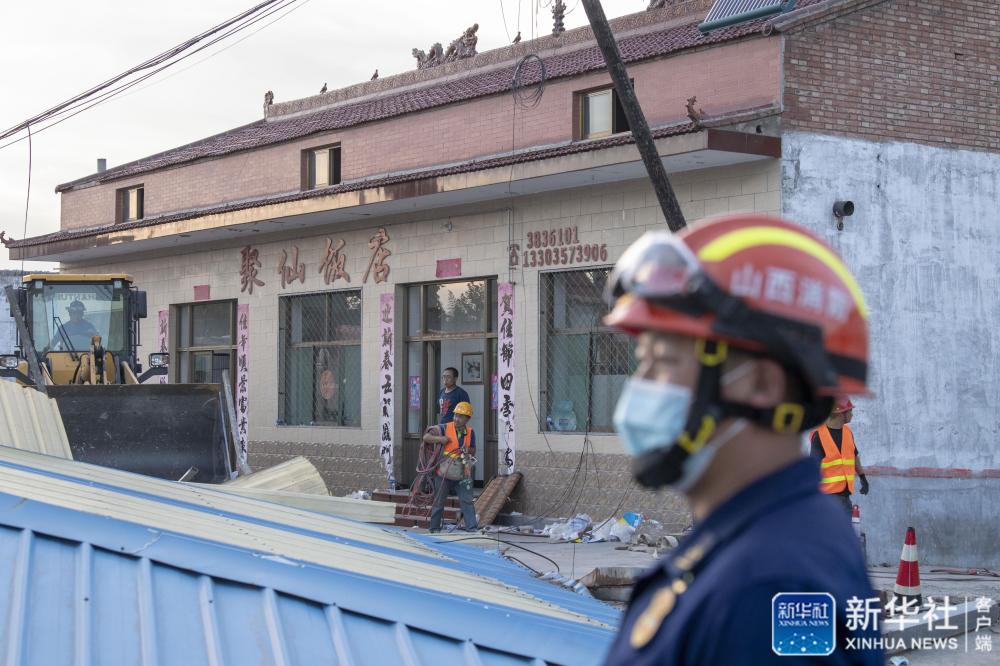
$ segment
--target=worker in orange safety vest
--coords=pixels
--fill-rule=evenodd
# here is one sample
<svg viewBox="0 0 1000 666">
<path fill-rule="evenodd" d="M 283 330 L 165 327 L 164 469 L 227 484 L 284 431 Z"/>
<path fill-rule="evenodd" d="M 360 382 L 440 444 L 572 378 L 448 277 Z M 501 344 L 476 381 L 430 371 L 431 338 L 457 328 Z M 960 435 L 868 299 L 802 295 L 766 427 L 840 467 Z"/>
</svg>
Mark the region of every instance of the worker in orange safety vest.
<svg viewBox="0 0 1000 666">
<path fill-rule="evenodd" d="M 477 527 L 477 519 L 473 502 L 473 480 L 476 446 L 475 434 L 469 422 L 473 414 L 472 404 L 463 400 L 454 407 L 454 419 L 445 424 L 428 428 L 423 437 L 424 444 L 443 445 L 434 480 L 435 491 L 428 532 L 435 533 L 440 531 L 445 501 L 449 495 L 457 494 L 459 498 L 465 531 L 475 531 Z"/>
<path fill-rule="evenodd" d="M 810 434 L 810 442 L 812 455 L 820 460 L 821 474 L 820 488 L 822 492 L 835 496 L 843 505 L 850 516 L 853 507 L 851 497 L 856 487 L 855 479 L 860 479 L 860 494 L 867 495 L 869 491 L 869 484 L 862 470 L 860 459 L 853 433 L 848 424 L 852 418 L 854 404 L 846 397 L 837 401 L 831 414 L 825 423 Z"/>
</svg>

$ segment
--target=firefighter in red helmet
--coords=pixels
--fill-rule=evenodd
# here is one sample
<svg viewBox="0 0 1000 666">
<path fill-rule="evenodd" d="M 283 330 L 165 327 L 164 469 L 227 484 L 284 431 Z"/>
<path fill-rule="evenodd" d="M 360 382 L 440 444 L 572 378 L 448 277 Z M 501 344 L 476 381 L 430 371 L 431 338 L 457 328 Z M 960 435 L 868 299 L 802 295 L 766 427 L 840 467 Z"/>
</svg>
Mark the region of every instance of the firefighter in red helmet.
<svg viewBox="0 0 1000 666">
<path fill-rule="evenodd" d="M 607 659 L 608 664 L 744 664 L 787 663 L 786 655 L 822 655 L 833 664 L 882 664 L 881 650 L 849 650 L 848 638 L 878 636 L 864 627 L 847 627 L 844 614 L 847 598 L 873 598 L 858 542 L 838 507 L 820 494 L 817 462 L 802 455 L 800 434 L 824 422 L 837 396 L 865 392 L 868 357 L 867 311 L 860 288 L 843 262 L 824 242 L 798 225 L 773 217 L 745 213 L 697 223 L 675 234 L 649 231 L 622 255 L 609 279 L 607 293 L 612 309 L 605 323 L 636 336 L 638 368 L 623 390 L 613 418 L 639 482 L 650 488 L 670 487 L 688 496 L 696 527 L 636 585 L 622 627 Z M 811 594 L 827 620 L 807 645 L 784 633 L 777 609 L 783 594 Z"/>
</svg>

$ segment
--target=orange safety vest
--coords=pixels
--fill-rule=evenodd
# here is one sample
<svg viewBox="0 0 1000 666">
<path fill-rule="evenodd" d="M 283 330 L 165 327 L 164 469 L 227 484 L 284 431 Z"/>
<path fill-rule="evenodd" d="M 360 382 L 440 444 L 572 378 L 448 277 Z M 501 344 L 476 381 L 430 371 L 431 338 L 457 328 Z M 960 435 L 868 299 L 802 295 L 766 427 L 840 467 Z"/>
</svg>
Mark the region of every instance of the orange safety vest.
<svg viewBox="0 0 1000 666">
<path fill-rule="evenodd" d="M 467 424 L 464 439 L 460 446 L 457 430 L 453 421 L 446 424 L 444 435 L 448 438 L 448 442 L 444 445 L 443 453 L 453 458 L 460 457 L 459 449 L 471 450 L 472 427 Z"/>
<path fill-rule="evenodd" d="M 823 493 L 832 494 L 840 493 L 846 488 L 853 494 L 855 483 L 855 458 L 856 452 L 854 439 L 851 429 L 845 424 L 842 428 L 841 447 L 839 451 L 832 437 L 828 426 L 825 424 L 813 432 L 817 432 L 824 452 L 824 457 L 821 462 L 821 478 L 820 489 Z"/>
</svg>

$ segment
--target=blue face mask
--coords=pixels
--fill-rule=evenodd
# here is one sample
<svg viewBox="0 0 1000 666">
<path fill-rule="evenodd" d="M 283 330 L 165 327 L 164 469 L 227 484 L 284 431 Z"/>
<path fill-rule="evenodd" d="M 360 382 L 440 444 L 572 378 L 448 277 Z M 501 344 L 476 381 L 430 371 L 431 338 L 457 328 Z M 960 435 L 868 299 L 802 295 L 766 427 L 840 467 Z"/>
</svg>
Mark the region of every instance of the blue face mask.
<svg viewBox="0 0 1000 666">
<path fill-rule="evenodd" d="M 693 394 L 690 388 L 673 384 L 667 384 L 639 378 L 630 378 L 626 383 L 614 413 L 614 424 L 623 441 L 628 455 L 637 456 L 652 450 L 672 445 L 682 434 L 693 398 Z"/>
</svg>

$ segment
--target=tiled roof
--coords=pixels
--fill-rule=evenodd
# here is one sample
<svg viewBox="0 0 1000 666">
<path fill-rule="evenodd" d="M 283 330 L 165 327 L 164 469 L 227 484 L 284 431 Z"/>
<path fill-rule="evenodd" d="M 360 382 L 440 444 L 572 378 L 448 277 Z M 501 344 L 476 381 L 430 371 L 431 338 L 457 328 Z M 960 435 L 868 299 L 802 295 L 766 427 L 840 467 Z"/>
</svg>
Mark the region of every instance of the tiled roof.
<svg viewBox="0 0 1000 666">
<path fill-rule="evenodd" d="M 558 157 L 634 143 L 631 133 L 598 140 L 567 143 L 560 145 L 484 159 L 476 159 L 446 166 L 397 174 L 382 175 L 339 184 L 329 187 L 284 194 L 272 195 L 193 210 L 181 211 L 124 223 L 115 223 L 82 229 L 61 231 L 46 235 L 10 241 L 8 248 L 17 248 L 41 245 L 51 242 L 99 235 L 105 233 L 159 225 L 208 215 L 224 213 L 277 204 L 431 178 L 442 177 Z M 651 134 L 657 139 L 694 132 L 699 130 L 691 121 L 655 129 Z"/>
<path fill-rule="evenodd" d="M 350 103 L 284 119 L 259 121 L 58 186 L 56 192 L 69 190 L 81 185 L 107 182 L 199 159 L 215 157 L 293 140 L 317 133 L 326 132 L 510 91 L 515 64 L 509 67 L 478 73 L 474 71 L 467 76 L 354 103 Z M 618 42 L 625 63 L 641 61 L 693 48 L 722 43 L 759 33 L 766 20 L 760 20 L 703 34 L 697 30 L 698 21 L 625 37 Z M 547 80 L 574 76 L 603 69 L 606 65 L 598 47 L 594 45 L 567 53 L 557 54 L 543 58 Z M 524 82 L 529 85 L 538 82 L 529 75 Z"/>
<path fill-rule="evenodd" d="M 634 143 L 632 134 L 622 134 L 602 139 L 572 142 L 509 154 L 402 173 L 379 175 L 318 189 L 271 195 L 204 208 L 175 212 L 125 223 L 112 223 L 83 229 L 65 230 L 30 238 L 10 241 L 8 247 L 12 249 L 42 245 L 52 242 L 95 236 L 107 233 L 160 225 L 188 219 L 284 203 L 432 178 L 443 177 L 582 153 Z M 688 121 L 654 128 L 651 133 L 655 140 L 700 131 L 699 127 Z M 724 116 L 734 122 L 775 115 L 778 111 L 776 107 L 769 105 L 729 113 Z M 720 125 L 727 121 L 721 120 Z"/>
</svg>

